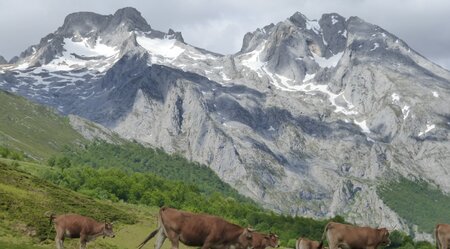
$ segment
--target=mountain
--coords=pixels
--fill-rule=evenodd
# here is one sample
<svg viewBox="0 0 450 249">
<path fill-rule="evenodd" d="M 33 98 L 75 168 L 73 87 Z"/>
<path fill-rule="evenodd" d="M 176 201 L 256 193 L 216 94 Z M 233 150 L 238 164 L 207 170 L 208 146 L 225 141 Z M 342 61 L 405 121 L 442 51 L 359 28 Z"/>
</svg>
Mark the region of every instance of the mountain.
<svg viewBox="0 0 450 249">
<path fill-rule="evenodd" d="M 74 13 L 66 17 L 63 25 L 5 65 L 0 65 L 0 88 L 56 108 L 63 114 L 74 114 L 103 125 L 125 138 L 137 141 L 147 146 L 162 148 L 169 153 L 179 153 L 191 160 L 209 165 L 222 179 L 267 208 L 289 214 L 316 217 L 328 217 L 340 214 L 350 221 L 362 224 L 398 227 L 420 236 L 424 229 L 418 228 L 385 203 L 379 189 L 387 183 L 403 177 L 413 181 L 420 179 L 448 194 L 450 190 L 447 167 L 449 163 L 450 95 L 450 72 L 429 61 L 396 36 L 381 28 L 356 17 L 345 18 L 335 13 L 325 14 L 318 20 L 311 20 L 298 12 L 281 22 L 245 34 L 240 52 L 230 55 L 222 55 L 189 45 L 179 33 L 170 30 L 166 33 L 152 29 L 136 9 L 124 8 L 111 15 L 103 15 L 87 12 Z"/>
<path fill-rule="evenodd" d="M 6 59 L 2 56 L 0 54 L 0 64 L 7 64 L 8 63 Z"/>
</svg>

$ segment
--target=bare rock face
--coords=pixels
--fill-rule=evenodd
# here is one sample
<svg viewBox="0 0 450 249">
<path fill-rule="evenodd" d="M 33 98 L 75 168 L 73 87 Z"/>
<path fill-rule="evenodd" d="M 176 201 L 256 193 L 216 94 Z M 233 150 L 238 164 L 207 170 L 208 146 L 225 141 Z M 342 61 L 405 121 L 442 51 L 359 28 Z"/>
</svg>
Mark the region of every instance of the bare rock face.
<svg viewBox="0 0 450 249">
<path fill-rule="evenodd" d="M 394 35 L 357 17 L 345 18 L 335 13 L 325 14 L 317 22 L 297 13 L 283 21 L 246 34 L 240 52 L 226 56 L 200 49 L 185 43 L 180 33 L 171 30 L 167 33 L 153 30 L 135 9 L 125 8 L 108 17 L 92 13 L 75 13 L 68 16 L 62 27 L 22 53 L 11 65 L 0 66 L 0 87 L 56 108 L 64 114 L 75 114 L 100 124 L 128 139 L 133 139 L 149 146 L 161 147 L 172 153 L 181 153 L 189 159 L 208 165 L 224 180 L 265 207 L 283 213 L 314 217 L 327 217 L 340 214 L 355 223 L 395 227 L 414 232 L 413 225 L 400 217 L 379 198 L 377 188 L 395 175 L 424 180 L 441 188 L 443 192 L 450 192 L 448 165 L 450 114 L 450 73 L 427 60 Z"/>
</svg>

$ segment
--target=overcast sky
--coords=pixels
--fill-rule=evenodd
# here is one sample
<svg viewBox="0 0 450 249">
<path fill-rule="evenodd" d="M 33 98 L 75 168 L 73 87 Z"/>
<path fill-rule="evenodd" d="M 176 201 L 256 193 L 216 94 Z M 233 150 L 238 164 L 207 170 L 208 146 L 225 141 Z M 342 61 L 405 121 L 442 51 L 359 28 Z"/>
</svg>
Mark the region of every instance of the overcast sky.
<svg viewBox="0 0 450 249">
<path fill-rule="evenodd" d="M 177 0 L 72 0 L 0 0 L 0 54 L 9 60 L 12 56 L 17 55 L 31 45 L 38 43 L 41 38 L 61 26 L 66 15 L 73 12 L 82 11 L 90 11 L 102 14 L 113 14 L 117 9 L 128 6 L 137 8 L 152 27 L 157 30 L 166 31 L 171 28 L 177 31 L 181 31 L 186 42 L 218 53 L 229 54 L 239 51 L 245 33 L 266 25 L 284 20 L 297 11 L 303 13 L 310 19 L 318 19 L 324 13 L 336 12 L 345 17 L 358 16 L 369 22 L 380 26 L 404 40 L 414 49 L 443 67 L 450 69 L 450 0 L 444 0 Z"/>
</svg>

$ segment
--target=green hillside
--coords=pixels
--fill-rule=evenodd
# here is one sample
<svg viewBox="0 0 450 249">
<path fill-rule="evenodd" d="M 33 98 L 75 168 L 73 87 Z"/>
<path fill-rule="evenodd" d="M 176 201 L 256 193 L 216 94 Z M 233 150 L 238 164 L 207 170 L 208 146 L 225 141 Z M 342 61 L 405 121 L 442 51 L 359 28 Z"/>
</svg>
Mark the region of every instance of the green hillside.
<svg viewBox="0 0 450 249">
<path fill-rule="evenodd" d="M 0 162 L 0 241 L 7 243 L 25 235 L 31 235 L 34 239 L 30 241 L 37 243 L 54 238 L 54 232 L 49 223 L 49 219 L 43 215 L 47 211 L 51 211 L 57 213 L 77 213 L 90 216 L 98 220 L 106 220 L 118 221 L 125 224 L 135 223 L 137 220 L 137 216 L 118 207 L 108 202 L 101 202 L 88 197 L 66 189 L 60 188 L 43 180 L 18 170 L 14 167 Z"/>
<path fill-rule="evenodd" d="M 229 185 L 221 180 L 214 171 L 205 165 L 189 161 L 181 156 L 177 155 L 170 155 L 159 149 L 146 148 L 140 144 L 131 142 L 119 144 L 110 144 L 102 141 L 98 141 L 87 145 L 82 148 L 66 148 L 61 156 L 52 157 L 50 161 L 54 160 L 54 164 L 58 164 L 58 162 L 63 162 L 73 165 L 86 165 L 95 168 L 114 168 L 130 170 L 134 172 L 151 173 L 170 180 L 181 181 L 188 184 L 193 185 L 203 193 L 211 194 L 217 192 L 238 199 L 247 203 L 249 202 L 254 203 L 249 198 L 245 198 Z"/>
<path fill-rule="evenodd" d="M 403 218 L 418 226 L 420 231 L 432 233 L 436 224 L 441 223 L 450 223 L 450 196 L 445 195 L 438 189 L 422 181 L 417 182 L 409 180 L 405 178 L 399 178 L 398 180 L 389 182 L 378 189 L 379 194 L 385 203 Z"/>
<path fill-rule="evenodd" d="M 66 145 L 71 146 L 85 142 L 85 139 L 70 126 L 68 118 L 62 117 L 50 108 L 35 104 L 24 98 L 0 90 L 0 144 L 12 148 L 25 152 L 31 157 L 37 159 L 45 159 L 59 151 Z"/>
<path fill-rule="evenodd" d="M 121 202 L 113 202 L 106 200 L 97 200 L 82 194 L 57 186 L 30 174 L 23 172 L 30 170 L 38 174 L 39 167 L 46 168 L 45 166 L 31 163 L 0 159 L 0 249 L 43 249 L 54 248 L 54 240 L 55 232 L 44 213 L 51 210 L 57 214 L 66 213 L 77 213 L 89 216 L 99 220 L 107 219 L 115 222 L 116 239 L 100 239 L 88 244 L 89 248 L 111 249 L 116 248 L 135 248 L 151 231 L 157 227 L 157 213 L 160 208 L 134 205 Z M 67 239 L 65 243 L 66 248 L 72 249 L 79 248 L 77 239 L 72 240 Z M 170 249 L 170 244 L 166 242 L 162 249 Z M 181 249 L 187 248 L 181 245 Z"/>
</svg>

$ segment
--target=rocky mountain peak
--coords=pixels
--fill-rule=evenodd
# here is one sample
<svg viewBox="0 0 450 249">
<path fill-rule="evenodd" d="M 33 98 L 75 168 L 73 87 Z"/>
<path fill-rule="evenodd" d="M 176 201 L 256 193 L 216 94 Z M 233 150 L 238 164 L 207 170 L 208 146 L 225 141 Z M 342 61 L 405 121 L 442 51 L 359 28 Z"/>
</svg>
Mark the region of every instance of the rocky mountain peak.
<svg viewBox="0 0 450 249">
<path fill-rule="evenodd" d="M 0 64 L 7 64 L 7 60 L 2 56 L 0 54 Z"/>
<path fill-rule="evenodd" d="M 347 24 L 345 18 L 335 13 L 331 13 L 327 14 L 323 14 L 319 22 L 322 31 L 323 39 L 327 44 L 328 49 L 333 53 L 331 54 L 336 54 L 344 50 L 346 46 L 347 36 Z"/>
<path fill-rule="evenodd" d="M 87 36 L 101 32 L 111 32 L 116 30 L 121 26 L 126 27 L 126 31 L 138 30 L 145 32 L 151 30 L 150 26 L 142 16 L 140 12 L 131 7 L 128 7 L 117 10 L 113 15 L 102 15 L 90 12 L 78 12 L 70 14 L 66 17 L 63 25 L 59 30 L 60 33 L 67 37 L 75 35 Z"/>
<path fill-rule="evenodd" d="M 57 30 L 65 36 L 71 36 L 74 34 L 79 34 L 85 36 L 90 33 L 101 30 L 105 28 L 111 16 L 106 16 L 91 12 L 78 12 L 69 14 L 65 19 L 64 24 Z"/>
<path fill-rule="evenodd" d="M 147 22 L 142 16 L 140 12 L 134 8 L 130 7 L 126 7 L 118 10 L 114 14 L 110 23 L 111 26 L 117 26 L 122 24 L 127 26 L 132 30 L 148 31 L 152 29 L 151 28 L 150 26 Z"/>
<path fill-rule="evenodd" d="M 292 16 L 287 19 L 297 26 L 301 28 L 305 28 L 306 27 L 306 23 L 309 19 L 306 16 L 299 12 L 295 12 Z"/>
<path fill-rule="evenodd" d="M 173 38 L 179 41 L 184 43 L 184 39 L 181 32 L 177 32 L 171 29 L 169 29 L 167 34 L 168 36 L 168 38 Z"/>
</svg>

